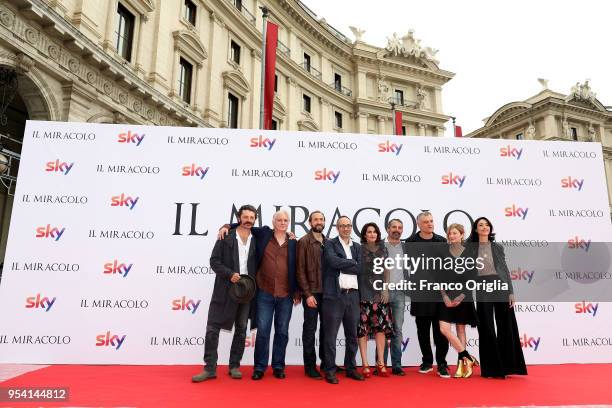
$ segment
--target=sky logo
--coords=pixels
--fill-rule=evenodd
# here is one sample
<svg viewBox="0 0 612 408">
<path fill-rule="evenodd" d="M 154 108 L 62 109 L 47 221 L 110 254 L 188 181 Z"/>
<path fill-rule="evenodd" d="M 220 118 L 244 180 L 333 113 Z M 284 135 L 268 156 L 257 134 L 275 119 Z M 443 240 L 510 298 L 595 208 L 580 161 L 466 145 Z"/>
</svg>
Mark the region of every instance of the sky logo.
<svg viewBox="0 0 612 408">
<path fill-rule="evenodd" d="M 514 204 L 510 207 L 506 207 L 504 211 L 505 211 L 505 216 L 508 217 L 517 217 L 523 220 L 525 220 L 526 217 L 529 209 L 528 208 L 524 208 L 518 207 Z"/>
<path fill-rule="evenodd" d="M 42 309 L 46 312 L 50 311 L 56 300 L 56 297 L 51 298 L 47 297 L 41 297 L 40 292 L 35 296 L 26 298 L 26 303 L 25 307 L 28 308 Z"/>
<path fill-rule="evenodd" d="M 177 311 L 182 311 L 184 310 L 191 311 L 192 314 L 195 314 L 201 302 L 201 300 L 196 301 L 191 299 L 187 299 L 184 295 L 180 298 L 172 301 L 172 310 Z"/>
<path fill-rule="evenodd" d="M 111 262 L 104 263 L 104 269 L 103 274 L 117 274 L 125 278 L 129 273 L 132 268 L 133 264 L 128 265 L 119 261 L 115 259 Z"/>
<path fill-rule="evenodd" d="M 590 239 L 588 240 L 582 239 L 578 236 L 575 236 L 575 237 L 568 240 L 568 248 L 573 249 L 584 249 L 586 253 L 587 251 L 588 253 L 591 244 L 591 240 Z"/>
<path fill-rule="evenodd" d="M 334 185 L 338 179 L 340 175 L 340 171 L 334 172 L 336 171 L 324 169 L 315 171 L 315 178 L 313 178 L 317 181 L 331 181 Z"/>
<path fill-rule="evenodd" d="M 112 347 L 116 350 L 120 349 L 126 338 L 126 335 L 121 336 L 117 335 L 111 335 L 111 331 L 107 331 L 105 334 L 101 334 L 96 336 L 96 341 L 95 346 L 100 347 Z"/>
<path fill-rule="evenodd" d="M 396 157 L 397 156 L 399 155 L 402 149 L 403 145 L 404 144 L 397 144 L 391 143 L 388 141 L 384 142 L 386 143 L 379 143 L 378 146 L 378 152 L 385 153 L 394 153 Z"/>
<path fill-rule="evenodd" d="M 259 137 L 251 138 L 250 141 L 250 147 L 263 148 L 267 149 L 269 151 L 272 149 L 276 141 L 276 139 L 272 139 L 266 138 L 260 135 Z"/>
<path fill-rule="evenodd" d="M 510 272 L 511 278 L 513 280 L 521 281 L 526 280 L 530 284 L 534 276 L 535 271 L 530 271 L 524 270 L 519 267 L 519 268 Z"/>
<path fill-rule="evenodd" d="M 402 354 L 405 351 L 409 343 L 410 339 L 408 336 L 407 338 L 401 341 L 401 346 Z"/>
<path fill-rule="evenodd" d="M 61 238 L 66 228 L 51 227 L 49 223 L 48 225 L 36 228 L 36 238 L 53 238 L 56 242 Z"/>
<path fill-rule="evenodd" d="M 517 149 L 519 148 L 514 148 L 510 146 L 506 146 L 508 147 L 504 147 L 500 148 L 500 156 L 502 157 L 515 158 L 518 160 L 520 159 L 523 152 L 523 148 Z"/>
<path fill-rule="evenodd" d="M 561 179 L 561 187 L 564 188 L 572 189 L 576 189 L 580 192 L 583 186 L 584 180 L 585 179 L 580 179 L 572 178 L 570 175 L 569 177 Z"/>
<path fill-rule="evenodd" d="M 182 169 L 182 176 L 191 176 L 189 177 L 197 176 L 201 180 L 204 178 L 209 170 L 209 167 L 204 168 L 195 164 L 191 164 L 190 166 L 184 166 Z"/>
<path fill-rule="evenodd" d="M 532 351 L 537 351 L 539 347 L 541 341 L 541 337 L 536 338 L 532 337 L 530 337 L 526 334 L 524 334 L 520 339 L 521 347 L 524 348 L 530 348 L 534 350 Z"/>
<path fill-rule="evenodd" d="M 456 185 L 460 188 L 462 187 L 465 181 L 466 177 L 467 176 L 463 176 L 455 175 L 452 172 L 447 175 L 442 176 L 441 183 L 444 185 Z"/>
<path fill-rule="evenodd" d="M 256 333 L 253 333 L 253 334 L 245 339 L 245 347 L 247 348 L 251 347 L 254 348 L 255 346 L 256 337 Z"/>
<path fill-rule="evenodd" d="M 118 143 L 135 144 L 137 145 L 135 146 L 140 146 L 140 145 L 144 139 L 145 135 L 144 134 L 140 135 L 136 133 L 129 131 L 126 133 L 120 133 L 118 136 Z"/>
<path fill-rule="evenodd" d="M 117 196 L 113 196 L 111 200 L 111 206 L 113 207 L 117 206 L 122 207 L 127 207 L 131 210 L 134 208 L 137 203 L 139 199 L 139 197 L 133 198 L 122 193 L 121 195 Z"/>
<path fill-rule="evenodd" d="M 594 317 L 596 316 L 599 304 L 600 303 L 588 303 L 583 301 L 583 302 L 575 304 L 575 313 L 578 314 L 590 314 Z"/>
<path fill-rule="evenodd" d="M 45 171 L 50 172 L 57 172 L 62 173 L 66 176 L 70 171 L 74 165 L 74 162 L 70 163 L 65 162 L 61 162 L 59 161 L 61 160 L 57 159 L 55 161 L 51 161 L 46 163 L 46 166 Z"/>
</svg>

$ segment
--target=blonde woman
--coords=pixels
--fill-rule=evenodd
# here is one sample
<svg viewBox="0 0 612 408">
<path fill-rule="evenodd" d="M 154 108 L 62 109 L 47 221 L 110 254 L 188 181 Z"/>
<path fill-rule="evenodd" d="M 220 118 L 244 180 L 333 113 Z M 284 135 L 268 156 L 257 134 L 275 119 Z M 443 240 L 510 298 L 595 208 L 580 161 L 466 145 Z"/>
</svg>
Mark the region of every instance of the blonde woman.
<svg viewBox="0 0 612 408">
<path fill-rule="evenodd" d="M 459 355 L 455 378 L 466 378 L 472 375 L 472 370 L 464 370 L 464 364 L 469 360 L 471 364 L 476 362 L 466 349 L 466 325 L 476 326 L 477 320 L 473 297 L 471 291 L 466 289 L 466 281 L 475 277 L 474 268 L 465 268 L 466 262 L 475 263 L 466 253 L 466 249 L 463 244 L 465 231 L 463 225 L 454 223 L 447 228 L 447 243 L 442 249 L 442 259 L 452 258 L 454 268 L 440 270 L 437 277 L 439 281 L 463 286 L 461 290 L 441 291 L 444 303 L 439 306 L 439 319 L 440 331 L 446 338 Z M 456 324 L 456 334 L 452 330 L 452 324 Z"/>
</svg>

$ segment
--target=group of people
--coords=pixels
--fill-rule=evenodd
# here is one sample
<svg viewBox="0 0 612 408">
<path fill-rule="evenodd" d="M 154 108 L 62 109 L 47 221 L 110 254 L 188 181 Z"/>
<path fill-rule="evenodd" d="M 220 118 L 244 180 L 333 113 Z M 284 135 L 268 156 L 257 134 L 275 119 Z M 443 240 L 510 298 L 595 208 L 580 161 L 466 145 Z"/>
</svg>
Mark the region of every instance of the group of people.
<svg viewBox="0 0 612 408">
<path fill-rule="evenodd" d="M 244 351 L 248 320 L 252 329 L 257 329 L 252 380 L 264 378 L 270 359 L 270 341 L 272 322 L 274 329 L 271 363 L 274 378 L 285 379 L 285 357 L 293 306 L 302 303 L 304 312 L 302 339 L 305 376 L 315 379 L 323 379 L 332 384 L 339 383 L 337 373 L 342 369 L 348 378 L 361 381 L 371 376 L 405 376 L 401 361 L 406 297 L 410 297 L 410 313 L 415 319 L 422 361 L 418 371 L 425 374 L 433 370 L 434 358 L 430 338 L 433 331 L 438 376 L 446 378 L 451 377 L 446 359 L 450 344 L 459 354 L 454 377 L 471 377 L 474 365 L 480 364 L 482 377 L 501 378 L 513 374 L 527 374 L 514 311 L 514 296 L 503 247 L 496 243 L 491 222 L 485 217 L 477 218 L 467 241 L 463 225 L 451 224 L 446 231 L 447 238 L 435 234 L 433 216 L 427 210 L 417 216 L 419 231 L 402 242 L 403 222 L 394 218 L 386 224 L 387 235 L 384 241 L 377 223 L 366 223 L 361 230 L 359 243 L 351 239 L 353 225 L 349 217 L 341 216 L 336 220 L 337 237 L 328 240 L 324 234 L 325 216 L 320 210 L 309 215 L 310 232 L 298 240 L 288 231 L 289 217 L 286 211 L 277 211 L 272 218 L 272 227 L 254 227 L 258 212 L 253 206 L 243 205 L 238 212 L 239 223 L 222 226 L 209 263 L 216 277 L 208 314 L 204 350 L 204 369 L 191 379 L 197 383 L 217 377 L 219 330 L 234 330 L 229 359 L 229 375 L 236 380 L 242 378 L 240 364 Z M 425 255 L 431 258 L 480 259 L 479 266 L 458 273 L 437 268 L 407 267 L 399 263 L 385 263 L 382 273 L 375 267 L 383 260 Z M 469 279 L 487 283 L 502 282 L 509 288 L 501 294 L 483 290 L 469 291 L 465 285 L 451 286 L 456 290 L 390 290 L 395 283 L 424 281 L 464 283 Z M 477 326 L 479 335 L 479 362 L 466 348 L 466 325 Z M 336 342 L 341 323 L 344 329 L 345 341 L 344 367 L 336 366 Z M 369 339 L 375 339 L 376 360 L 374 369 L 368 364 L 367 349 Z M 321 372 L 317 368 L 316 329 L 320 324 L 318 352 Z M 358 371 L 356 359 L 358 349 L 361 355 L 362 369 Z M 391 357 L 390 371 L 386 365 L 388 353 Z"/>
</svg>

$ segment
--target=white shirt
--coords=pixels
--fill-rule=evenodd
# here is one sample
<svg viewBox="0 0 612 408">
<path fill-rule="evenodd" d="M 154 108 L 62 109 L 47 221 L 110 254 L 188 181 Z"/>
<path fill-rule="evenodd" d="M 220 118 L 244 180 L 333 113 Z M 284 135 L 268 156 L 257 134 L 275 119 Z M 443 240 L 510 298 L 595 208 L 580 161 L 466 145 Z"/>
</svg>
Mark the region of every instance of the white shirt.
<svg viewBox="0 0 612 408">
<path fill-rule="evenodd" d="M 239 261 L 239 269 L 240 267 L 239 273 L 242 275 L 248 275 L 248 269 L 247 265 L 248 261 L 248 257 L 250 248 L 252 235 L 251 236 L 250 232 L 245 245 L 237 232 L 236 231 L 236 239 L 238 243 Z"/>
<path fill-rule="evenodd" d="M 339 285 L 341 289 L 358 289 L 358 282 L 357 275 L 345 274 L 340 271 L 339 278 Z M 353 242 L 350 239 L 348 245 L 340 236 L 339 239 L 342 245 L 347 259 L 352 259 L 351 247 L 353 246 Z"/>
</svg>

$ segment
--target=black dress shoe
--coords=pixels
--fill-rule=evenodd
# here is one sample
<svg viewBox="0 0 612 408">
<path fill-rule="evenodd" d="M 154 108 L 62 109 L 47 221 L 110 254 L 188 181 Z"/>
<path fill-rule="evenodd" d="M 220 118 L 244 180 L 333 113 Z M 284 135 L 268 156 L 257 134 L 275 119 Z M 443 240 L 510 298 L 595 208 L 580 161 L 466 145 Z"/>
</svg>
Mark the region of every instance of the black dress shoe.
<svg viewBox="0 0 612 408">
<path fill-rule="evenodd" d="M 306 368 L 305 371 L 306 376 L 311 378 L 319 380 L 323 378 L 323 377 L 320 373 L 316 368 Z"/>
<path fill-rule="evenodd" d="M 351 370 L 346 372 L 346 377 L 349 378 L 359 381 L 364 381 L 364 379 L 363 375 L 362 375 L 355 370 Z"/>
<path fill-rule="evenodd" d="M 286 378 L 286 377 L 285 373 L 283 369 L 273 369 L 273 373 L 274 377 L 278 379 L 282 379 Z"/>
<path fill-rule="evenodd" d="M 253 379 L 251 380 L 261 380 L 264 376 L 264 372 L 262 371 L 254 371 L 251 378 Z"/>
<path fill-rule="evenodd" d="M 326 372 L 325 379 L 326 381 L 331 384 L 337 384 L 340 382 L 334 373 L 327 374 Z"/>
<path fill-rule="evenodd" d="M 392 370 L 392 374 L 394 375 L 401 376 L 405 376 L 405 372 L 400 368 L 393 368 Z"/>
</svg>

